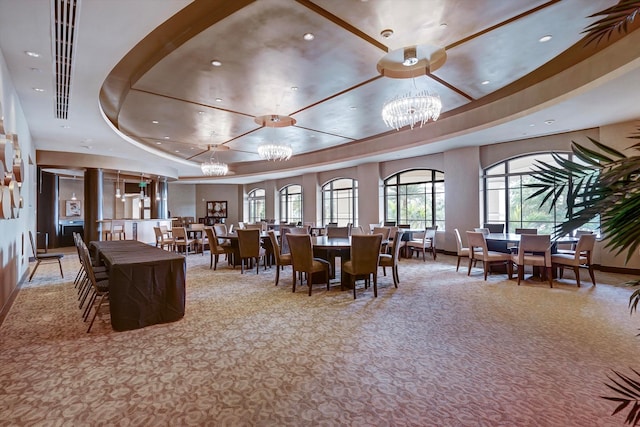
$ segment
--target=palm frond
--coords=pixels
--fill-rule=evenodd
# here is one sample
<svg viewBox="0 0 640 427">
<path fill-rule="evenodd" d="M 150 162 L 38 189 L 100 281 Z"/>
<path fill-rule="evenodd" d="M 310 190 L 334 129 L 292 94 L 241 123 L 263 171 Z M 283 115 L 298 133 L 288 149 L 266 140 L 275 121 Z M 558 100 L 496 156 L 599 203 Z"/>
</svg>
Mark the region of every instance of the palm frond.
<svg viewBox="0 0 640 427">
<path fill-rule="evenodd" d="M 601 396 L 601 398 L 618 403 L 612 414 L 615 415 L 631 405 L 629 411 L 625 420 L 625 424 L 636 426 L 640 425 L 640 380 L 637 380 L 628 375 L 613 370 L 614 376 L 608 376 L 610 383 L 605 383 L 606 386 L 617 394 L 616 396 Z M 640 379 L 640 373 L 632 369 L 635 375 Z"/>
<path fill-rule="evenodd" d="M 604 39 L 608 40 L 615 33 L 626 33 L 628 29 L 628 25 L 632 23 L 638 13 L 640 13 L 640 0 L 620 0 L 617 4 L 594 14 L 588 17 L 591 18 L 602 17 L 587 27 L 582 33 L 586 33 L 585 40 L 587 45 L 594 42 L 597 44 Z"/>
</svg>

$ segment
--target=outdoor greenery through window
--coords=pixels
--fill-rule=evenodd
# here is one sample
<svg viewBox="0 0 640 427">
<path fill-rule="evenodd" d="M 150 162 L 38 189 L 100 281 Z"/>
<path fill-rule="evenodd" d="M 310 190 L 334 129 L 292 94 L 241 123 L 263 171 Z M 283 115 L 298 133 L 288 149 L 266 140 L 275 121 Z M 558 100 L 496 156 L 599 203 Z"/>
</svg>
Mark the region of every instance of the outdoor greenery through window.
<svg viewBox="0 0 640 427">
<path fill-rule="evenodd" d="M 358 220 L 358 189 L 356 180 L 343 178 L 334 180 L 329 182 L 322 187 L 322 203 L 323 209 L 322 217 L 323 225 L 330 223 L 336 223 L 340 226 L 346 226 L 350 223 L 356 225 Z"/>
<path fill-rule="evenodd" d="M 543 199 L 542 195 L 529 199 L 532 194 L 536 192 L 536 188 L 528 188 L 527 184 L 536 183 L 532 175 L 537 160 L 550 164 L 556 164 L 551 153 L 537 153 L 507 160 L 485 169 L 484 174 L 484 211 L 485 222 L 506 224 L 505 231 L 513 233 L 516 228 L 536 228 L 539 234 L 553 234 L 556 225 L 565 221 L 567 212 L 566 199 L 562 196 L 552 208 L 548 199 L 541 209 L 540 204 Z M 599 227 L 599 220 L 587 224 L 582 228 L 599 232 Z M 570 153 L 560 154 L 563 158 L 569 158 Z"/>
<path fill-rule="evenodd" d="M 265 213 L 265 189 L 256 189 L 249 192 L 248 197 L 248 221 L 251 223 L 255 223 L 260 221 L 266 218 Z"/>
<path fill-rule="evenodd" d="M 282 188 L 280 191 L 280 220 L 290 224 L 295 223 L 302 222 L 303 217 L 302 204 L 302 187 L 299 185 L 290 185 Z"/>
<path fill-rule="evenodd" d="M 385 221 L 395 221 L 397 225 L 408 225 L 413 229 L 421 229 L 427 227 L 437 226 L 441 231 L 445 227 L 445 206 L 444 173 L 439 171 L 427 169 L 418 169 L 399 173 L 387 178 L 384 183 Z"/>
</svg>

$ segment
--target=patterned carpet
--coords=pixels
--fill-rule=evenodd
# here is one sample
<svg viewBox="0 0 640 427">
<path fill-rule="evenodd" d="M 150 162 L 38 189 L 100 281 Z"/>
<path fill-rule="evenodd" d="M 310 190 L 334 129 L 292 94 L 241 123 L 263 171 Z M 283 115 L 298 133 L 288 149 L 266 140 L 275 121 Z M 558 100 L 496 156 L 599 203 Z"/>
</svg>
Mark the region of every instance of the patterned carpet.
<svg viewBox="0 0 640 427">
<path fill-rule="evenodd" d="M 484 283 L 480 269 L 455 271 L 455 257 L 439 256 L 438 261 L 402 260 L 399 289 L 394 289 L 390 273 L 379 280 L 379 297 L 374 300 L 372 289 L 359 289 L 356 301 L 351 292 L 317 285 L 310 298 L 305 287 L 292 294 L 290 268 L 281 273 L 280 286 L 274 287 L 274 269 L 241 275 L 222 262 L 217 272 L 208 269 L 208 256 L 188 256 L 186 316 L 180 321 L 127 332 L 112 332 L 107 313 L 98 318 L 90 335 L 85 332 L 72 281 L 78 268 L 77 259 L 71 252 L 64 259 L 65 280 L 60 278 L 55 265 L 41 266 L 33 282 L 24 285 L 0 330 L 0 425 L 257 426 L 622 426 L 625 414 L 611 415 L 615 405 L 598 397 L 609 393 L 604 384 L 612 368 L 627 373 L 640 367 L 637 315 L 630 317 L 626 307 L 631 290 L 618 284 L 628 278 L 597 272 L 598 286 L 575 287 L 569 274 L 551 290 L 546 284 L 527 280 L 520 287 L 502 275 L 493 275 Z"/>
</svg>

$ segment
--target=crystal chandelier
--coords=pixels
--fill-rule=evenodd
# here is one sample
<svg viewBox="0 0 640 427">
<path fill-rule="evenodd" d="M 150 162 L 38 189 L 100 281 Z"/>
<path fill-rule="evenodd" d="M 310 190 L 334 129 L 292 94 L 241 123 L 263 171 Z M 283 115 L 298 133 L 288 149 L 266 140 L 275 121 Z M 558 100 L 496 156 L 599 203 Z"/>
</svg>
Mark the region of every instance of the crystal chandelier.
<svg viewBox="0 0 640 427">
<path fill-rule="evenodd" d="M 258 153 L 260 157 L 264 160 L 273 161 L 285 161 L 290 159 L 293 153 L 292 147 L 290 145 L 277 143 L 268 143 L 262 145 L 258 147 Z"/>
<path fill-rule="evenodd" d="M 201 164 L 201 170 L 204 175 L 209 176 L 225 176 L 228 172 L 228 164 L 220 162 L 215 159 L 215 147 L 209 160 L 206 161 Z M 209 150 L 211 150 L 212 146 L 209 146 Z"/>
<path fill-rule="evenodd" d="M 442 109 L 442 103 L 438 95 L 426 91 L 417 91 L 415 87 L 415 78 L 422 75 L 429 75 L 443 65 L 446 60 L 446 52 L 444 48 L 428 45 L 416 45 L 394 50 L 386 54 L 378 63 L 377 68 L 380 73 L 386 77 L 397 79 L 412 79 L 414 83 L 414 91 L 406 94 L 397 96 L 384 104 L 381 114 L 386 125 L 397 130 L 408 125 L 412 130 L 419 122 L 420 128 L 429 120 L 437 121 Z"/>
<path fill-rule="evenodd" d="M 438 119 L 442 108 L 442 104 L 438 95 L 431 94 L 426 91 L 422 91 L 414 95 L 410 93 L 403 96 L 397 96 L 383 105 L 382 117 L 386 125 L 397 130 L 408 125 L 413 129 L 416 124 L 420 122 L 420 128 L 430 119 L 434 121 Z"/>
</svg>

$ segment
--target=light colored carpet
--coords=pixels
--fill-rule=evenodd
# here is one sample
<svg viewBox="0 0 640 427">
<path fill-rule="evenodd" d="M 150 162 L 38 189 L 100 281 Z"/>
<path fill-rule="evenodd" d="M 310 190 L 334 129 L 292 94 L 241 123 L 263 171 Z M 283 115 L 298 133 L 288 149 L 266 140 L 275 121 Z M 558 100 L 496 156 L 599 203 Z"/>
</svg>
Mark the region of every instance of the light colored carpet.
<svg viewBox="0 0 640 427">
<path fill-rule="evenodd" d="M 236 426 L 622 426 L 625 415 L 610 416 L 615 405 L 598 397 L 609 394 L 604 384 L 611 369 L 627 372 L 640 366 L 637 316 L 630 316 L 626 307 L 631 289 L 617 285 L 628 278 L 597 272 L 598 286 L 576 287 L 568 277 L 551 289 L 544 283 L 528 281 L 519 286 L 502 275 L 493 275 L 484 283 L 480 267 L 467 277 L 465 268 L 455 272 L 455 257 L 439 256 L 438 261 L 402 260 L 400 267 L 400 288 L 394 289 L 390 275 L 380 278 L 378 299 L 374 299 L 372 289 L 360 289 L 355 301 L 351 292 L 317 285 L 309 298 L 304 287 L 292 294 L 290 268 L 281 273 L 280 286 L 273 286 L 274 270 L 241 274 L 222 263 L 217 272 L 208 269 L 208 256 L 188 256 L 186 316 L 180 321 L 127 332 L 112 332 L 107 314 L 98 318 L 90 335 L 85 332 L 72 282 L 77 270 L 77 257 L 70 253 L 64 260 L 65 279 L 60 279 L 56 265 L 41 266 L 32 283 L 24 285 L 0 330 L 0 425 L 83 425 L 172 426 L 195 425 Z"/>
</svg>

